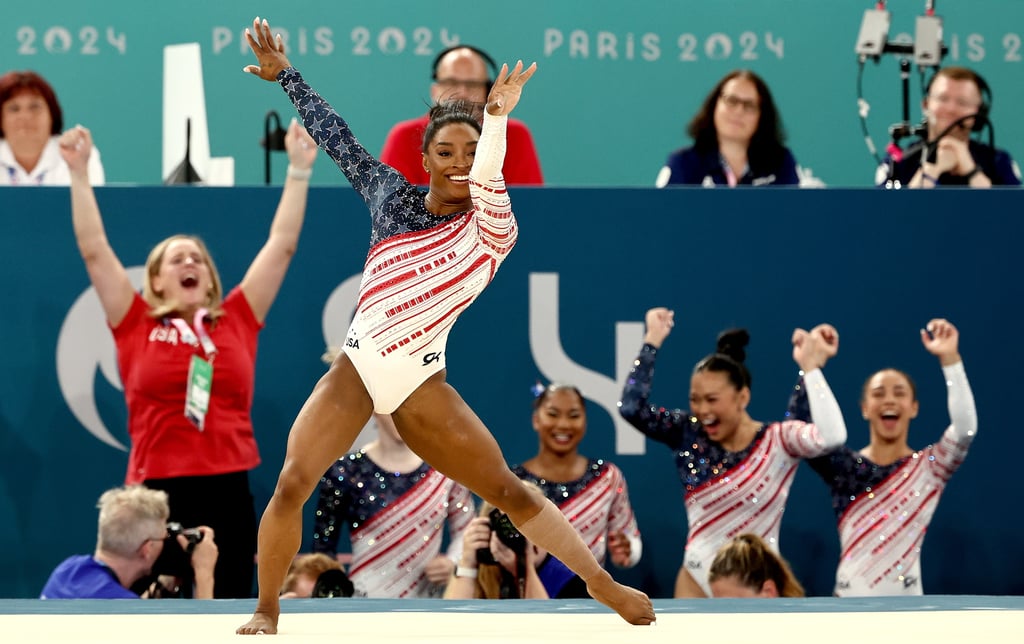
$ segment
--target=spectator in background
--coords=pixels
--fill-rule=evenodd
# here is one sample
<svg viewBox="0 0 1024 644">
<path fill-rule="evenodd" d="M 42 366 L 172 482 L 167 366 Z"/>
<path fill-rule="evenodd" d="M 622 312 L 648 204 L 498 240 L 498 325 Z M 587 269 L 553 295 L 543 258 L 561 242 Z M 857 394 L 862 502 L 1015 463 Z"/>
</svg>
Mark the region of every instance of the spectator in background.
<svg viewBox="0 0 1024 644">
<path fill-rule="evenodd" d="M 304 219 L 309 179 L 318 148 L 294 119 L 284 137 L 290 164 L 268 237 L 238 285 L 225 295 L 217 269 L 203 241 L 191 235 L 175 235 L 162 240 L 149 252 L 140 295 L 107 238 L 88 169 L 92 145 L 90 132 L 79 126 L 64 133 L 60 149 L 71 171 L 72 223 L 78 248 L 113 335 L 128 413 L 128 431 L 131 442 L 126 481 L 168 491 L 172 519 L 185 525 L 210 525 L 222 541 L 216 572 L 217 598 L 243 598 L 252 596 L 257 527 L 248 473 L 261 462 L 251 417 L 258 335 L 277 295 L 297 246 Z"/>
<path fill-rule="evenodd" d="M 324 553 L 309 553 L 296 556 L 289 568 L 282 586 L 280 595 L 282 599 L 297 598 L 308 598 L 316 596 L 318 583 L 327 577 L 322 576 L 329 571 L 336 573 L 338 579 L 347 580 L 340 562 Z M 348 591 L 344 596 L 352 596 L 351 589 L 346 587 Z M 351 582 L 347 585 L 351 587 Z"/>
<path fill-rule="evenodd" d="M 799 185 L 800 181 L 797 163 L 792 153 L 784 145 L 785 135 L 782 121 L 766 83 L 750 70 L 735 70 L 723 77 L 706 97 L 700 109 L 688 125 L 687 132 L 693 140 L 693 146 L 673 152 L 657 176 L 656 186 L 660 188 L 668 185 L 737 186 Z"/>
<path fill-rule="evenodd" d="M 342 530 L 348 529 L 352 554 L 349 575 L 358 595 L 374 598 L 407 598 L 440 596 L 461 553 L 463 532 L 475 513 L 475 504 L 468 489 L 446 477 L 426 463 L 404 443 L 389 414 L 374 414 L 378 438 L 335 462 L 321 480 L 316 510 L 313 543 L 314 552 L 335 555 Z M 445 522 L 448 526 L 449 546 L 446 554 L 440 554 Z"/>
<path fill-rule="evenodd" d="M 11 71 L 0 77 L 0 185 L 45 186 L 65 186 L 70 184 L 69 168 L 60 154 L 58 142 L 59 137 L 64 128 L 62 111 L 53 88 L 44 78 L 32 71 Z M 89 157 L 89 174 L 93 185 L 104 185 L 105 179 L 99 151 L 94 149 Z"/>
<path fill-rule="evenodd" d="M 105 491 L 98 501 L 99 511 L 97 545 L 93 555 L 75 555 L 63 561 L 51 574 L 40 595 L 41 599 L 139 599 L 139 595 L 131 590 L 132 586 L 151 575 L 154 564 L 164 549 L 168 533 L 167 523 L 170 511 L 166 492 L 135 485 Z M 219 554 L 213 531 L 206 525 L 197 528 L 202 537 L 191 550 L 190 560 L 194 573 L 195 587 L 191 596 L 198 598 L 212 598 L 214 589 L 214 568 Z M 189 550 L 189 541 L 183 533 L 174 538 L 183 550 Z"/>
<path fill-rule="evenodd" d="M 927 126 L 927 139 L 909 147 L 915 150 L 893 164 L 891 179 L 911 188 L 933 188 L 937 186 L 962 186 L 985 189 L 994 185 L 1021 185 L 1020 171 L 1008 152 L 993 147 L 972 139 L 971 134 L 991 126 L 988 120 L 991 107 L 991 93 L 987 82 L 975 72 L 965 67 L 950 66 L 938 70 L 929 82 L 922 105 Z M 889 164 L 883 164 L 876 179 L 882 185 L 888 180 Z M 922 159 L 925 149 L 929 153 Z"/>
<path fill-rule="evenodd" d="M 430 89 L 431 99 L 434 104 L 452 100 L 460 100 L 472 103 L 481 113 L 498 67 L 486 52 L 468 45 L 457 45 L 443 51 L 435 58 L 433 66 L 433 82 Z M 426 185 L 430 182 L 425 160 L 426 153 L 424 135 L 429 119 L 427 113 L 419 117 L 396 124 L 386 137 L 380 160 L 401 172 L 409 182 L 418 185 Z M 543 181 L 540 164 L 531 134 L 524 122 L 509 117 L 507 127 L 507 151 L 502 170 L 506 185 L 541 185 Z"/>
<path fill-rule="evenodd" d="M 709 571 L 709 581 L 713 596 L 717 598 L 758 598 L 805 597 L 804 589 L 791 570 L 788 563 L 759 536 L 752 533 L 745 533 L 737 536 L 724 544 L 716 554 Z"/>
<path fill-rule="evenodd" d="M 536 485 L 566 516 L 590 548 L 597 560 L 603 564 L 608 556 L 616 567 L 631 568 L 639 562 L 642 552 L 641 535 L 633 512 L 625 479 L 621 470 L 611 462 L 580 455 L 578 448 L 586 433 L 586 408 L 582 393 L 573 385 L 553 383 L 541 388 L 533 403 L 532 425 L 538 436 L 539 446 L 537 455 L 511 470 L 520 478 Z"/>
</svg>

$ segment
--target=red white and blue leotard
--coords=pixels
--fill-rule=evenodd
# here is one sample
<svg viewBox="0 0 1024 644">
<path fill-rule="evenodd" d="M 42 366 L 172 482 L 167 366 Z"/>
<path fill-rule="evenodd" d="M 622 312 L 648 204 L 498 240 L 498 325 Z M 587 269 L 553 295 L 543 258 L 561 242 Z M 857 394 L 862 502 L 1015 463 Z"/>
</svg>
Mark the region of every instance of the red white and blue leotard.
<svg viewBox="0 0 1024 644">
<path fill-rule="evenodd" d="M 700 422 L 683 410 L 658 407 L 649 402 L 657 348 L 645 343 L 624 386 L 620 406 L 621 415 L 647 436 L 667 445 L 676 452 L 675 460 L 683 486 L 688 528 L 684 559 L 685 568 L 710 598 L 711 594 L 708 578 L 709 567 L 721 545 L 739 534 L 751 532 L 761 536 L 777 553 L 780 524 L 791 484 L 800 459 L 817 456 L 845 443 L 846 430 L 838 404 L 820 370 L 809 372 L 806 377 L 816 424 L 794 421 L 775 422 L 761 427 L 750 444 L 739 452 L 730 452 L 710 438 Z"/>
<path fill-rule="evenodd" d="M 547 498 L 561 510 L 589 547 L 599 563 L 604 564 L 607 553 L 607 538 L 610 533 L 622 532 L 630 543 L 630 558 L 624 567 L 634 567 L 642 557 L 642 545 L 641 534 L 630 501 L 626 480 L 621 470 L 612 463 L 599 459 L 589 459 L 585 474 L 575 481 L 555 482 L 538 476 L 521 465 L 512 468 L 513 473 L 521 479 L 535 483 Z"/>
<path fill-rule="evenodd" d="M 371 247 L 365 264 L 357 308 L 343 348 L 360 375 L 378 413 L 392 413 L 425 379 L 444 368 L 447 336 L 457 318 L 487 286 L 516 241 L 518 231 L 501 173 L 505 150 L 506 117 L 486 114 L 468 184 L 474 209 L 441 217 L 426 210 L 425 194 L 412 185 L 396 170 L 378 161 L 359 144 L 342 118 L 306 83 L 295 69 L 289 67 L 277 77 L 302 117 L 305 127 L 320 147 L 328 153 L 366 202 L 372 217 Z"/>
<path fill-rule="evenodd" d="M 448 527 L 449 544 L 445 554 L 456 563 L 462 553 L 463 532 L 475 515 L 475 504 L 468 489 L 446 477 L 425 463 L 412 472 L 404 473 L 386 470 L 373 461 L 365 451 L 357 451 L 339 459 L 325 474 L 320 483 L 313 536 L 313 551 L 335 555 L 343 528 L 348 527 L 353 561 L 348 573 L 358 595 L 374 598 L 391 598 L 428 597 L 440 594 L 442 587 L 430 583 L 425 567 L 440 553 L 446 523 Z"/>
<path fill-rule="evenodd" d="M 834 592 L 835 596 L 873 596 L 922 595 L 920 554 L 926 532 L 945 486 L 964 459 L 977 430 L 977 418 L 973 395 L 962 362 L 944 368 L 951 423 L 938 442 L 888 465 L 875 464 L 846 445 L 827 455 L 808 461 L 813 469 L 830 485 L 838 526 L 841 549 Z M 813 417 L 803 404 L 803 394 L 798 386 L 790 405 L 793 417 Z"/>
</svg>

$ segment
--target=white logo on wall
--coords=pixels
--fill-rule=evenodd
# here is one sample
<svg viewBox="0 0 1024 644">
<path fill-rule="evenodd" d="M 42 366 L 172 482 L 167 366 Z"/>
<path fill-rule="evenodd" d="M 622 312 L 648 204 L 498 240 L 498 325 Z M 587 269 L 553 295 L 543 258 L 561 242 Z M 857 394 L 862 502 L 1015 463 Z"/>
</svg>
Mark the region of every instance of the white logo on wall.
<svg viewBox="0 0 1024 644">
<path fill-rule="evenodd" d="M 571 360 L 562 347 L 559 326 L 559 277 L 557 273 L 531 273 L 529 279 L 529 328 L 531 352 L 535 363 L 544 377 L 551 381 L 569 382 L 577 386 L 586 397 L 604 408 L 613 421 L 616 435 L 615 454 L 645 454 L 645 437 L 626 422 L 619 414 L 617 405 L 621 390 L 643 338 L 644 324 L 637 322 L 616 322 L 615 357 L 616 373 L 614 379 L 584 367 Z"/>
<path fill-rule="evenodd" d="M 95 393 L 95 378 L 98 368 L 108 383 L 119 391 L 123 391 L 123 385 L 120 379 L 114 341 L 107 324 L 106 316 L 94 288 L 89 286 L 75 301 L 70 308 L 61 327 L 56 348 L 56 362 L 58 381 L 62 396 L 76 419 L 95 437 L 106 444 L 125 452 L 128 448 L 115 438 L 105 425 L 98 412 Z M 129 279 L 134 288 L 141 289 L 145 267 L 138 266 L 127 268 Z"/>
</svg>

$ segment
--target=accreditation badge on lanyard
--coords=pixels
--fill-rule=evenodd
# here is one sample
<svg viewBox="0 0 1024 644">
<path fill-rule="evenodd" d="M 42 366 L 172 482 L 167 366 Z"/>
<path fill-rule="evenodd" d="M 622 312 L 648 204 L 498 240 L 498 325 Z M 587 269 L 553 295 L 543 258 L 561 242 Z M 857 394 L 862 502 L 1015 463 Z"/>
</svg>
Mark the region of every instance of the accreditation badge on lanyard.
<svg viewBox="0 0 1024 644">
<path fill-rule="evenodd" d="M 172 318 L 171 322 L 178 330 L 183 341 L 194 346 L 201 346 L 207 359 L 195 354 L 191 356 L 188 374 L 184 414 L 200 431 L 204 430 L 206 415 L 208 411 L 212 387 L 213 369 L 213 362 L 217 349 L 206 331 L 203 321 L 208 312 L 206 308 L 196 311 L 193 327 L 195 332 L 179 318 Z"/>
</svg>

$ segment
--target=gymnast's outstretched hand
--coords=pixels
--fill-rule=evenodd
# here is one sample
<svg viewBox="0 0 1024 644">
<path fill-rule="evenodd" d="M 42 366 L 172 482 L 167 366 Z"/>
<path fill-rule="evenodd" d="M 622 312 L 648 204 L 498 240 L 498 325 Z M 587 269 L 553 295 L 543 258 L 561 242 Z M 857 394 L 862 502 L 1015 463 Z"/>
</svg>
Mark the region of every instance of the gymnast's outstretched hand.
<svg viewBox="0 0 1024 644">
<path fill-rule="evenodd" d="M 256 75 L 265 80 L 275 82 L 279 72 L 291 66 L 284 52 L 285 48 L 280 33 L 274 38 L 271 34 L 271 29 L 266 19 L 261 20 L 258 16 L 254 19 L 252 29 L 247 28 L 244 33 L 251 49 L 257 58 L 258 64 L 245 66 L 242 71 Z"/>
</svg>

